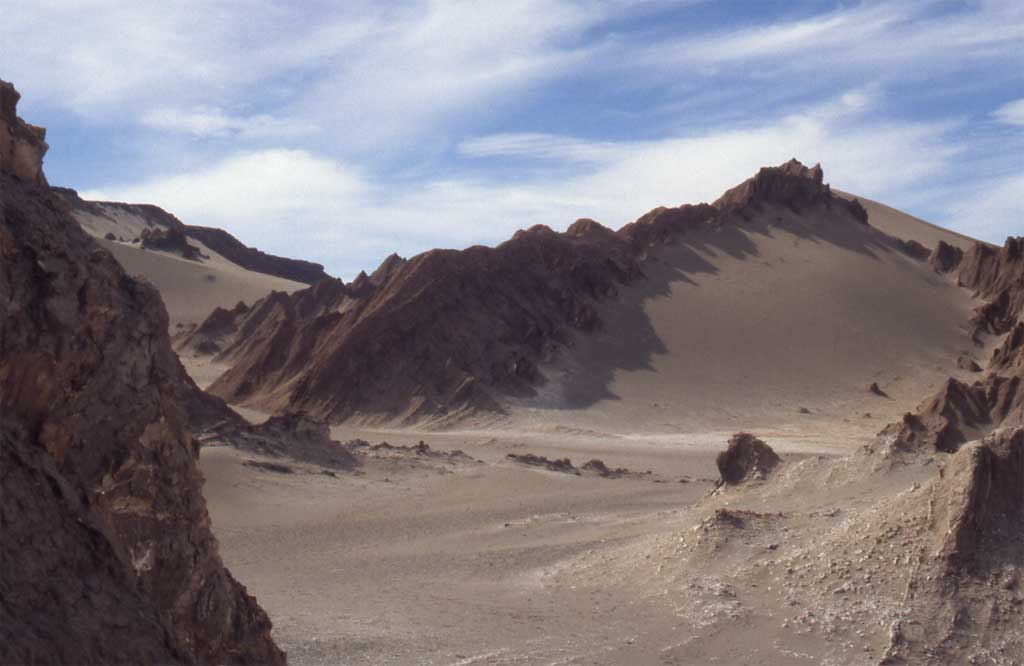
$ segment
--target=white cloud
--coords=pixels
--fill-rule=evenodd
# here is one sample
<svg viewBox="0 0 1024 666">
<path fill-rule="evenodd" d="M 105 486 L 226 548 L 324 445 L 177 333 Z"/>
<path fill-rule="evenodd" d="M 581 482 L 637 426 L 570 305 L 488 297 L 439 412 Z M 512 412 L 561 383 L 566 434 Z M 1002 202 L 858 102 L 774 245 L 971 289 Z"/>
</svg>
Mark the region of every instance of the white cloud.
<svg viewBox="0 0 1024 666">
<path fill-rule="evenodd" d="M 198 137 L 278 138 L 316 133 L 317 129 L 314 125 L 277 118 L 266 114 L 260 114 L 249 116 L 231 116 L 216 108 L 199 107 L 190 111 L 172 108 L 162 108 L 150 110 L 143 114 L 140 121 L 143 125 L 157 129 L 188 133 Z"/>
<path fill-rule="evenodd" d="M 1024 171 L 996 179 L 971 187 L 963 196 L 955 198 L 947 208 L 947 219 L 942 221 L 949 227 L 992 242 L 1000 243 L 1008 236 L 1024 236 L 1024 204 L 1021 197 L 1024 192 Z"/>
<path fill-rule="evenodd" d="M 992 114 L 999 121 L 1006 124 L 1024 126 L 1024 98 L 1005 103 Z"/>
<path fill-rule="evenodd" d="M 434 178 L 394 188 L 353 167 L 303 151 L 271 150 L 240 154 L 195 172 L 82 194 L 88 198 L 153 202 L 172 211 L 188 223 L 221 226 L 270 252 L 317 259 L 346 278 L 372 266 L 393 250 L 408 255 L 438 246 L 461 247 L 476 243 L 500 243 L 517 229 L 543 223 L 562 230 L 577 217 L 592 217 L 616 228 L 656 206 L 712 200 L 766 164 L 777 164 L 795 156 L 808 162 L 823 161 L 827 178 L 838 187 L 882 200 L 918 185 L 946 170 L 959 149 L 948 137 L 948 124 L 881 123 L 864 119 L 857 110 L 864 107 L 864 98 L 857 94 L 752 128 L 645 142 L 587 142 L 569 137 L 503 135 L 467 142 L 473 155 L 543 157 L 555 165 L 509 182 L 466 177 Z"/>
</svg>

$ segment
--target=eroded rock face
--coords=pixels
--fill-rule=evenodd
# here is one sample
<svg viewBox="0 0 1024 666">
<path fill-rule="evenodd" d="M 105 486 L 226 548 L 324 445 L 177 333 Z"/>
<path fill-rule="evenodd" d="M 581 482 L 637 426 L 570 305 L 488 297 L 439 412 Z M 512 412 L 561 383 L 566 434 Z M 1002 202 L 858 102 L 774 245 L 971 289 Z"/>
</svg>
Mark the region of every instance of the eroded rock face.
<svg viewBox="0 0 1024 666">
<path fill-rule="evenodd" d="M 43 157 L 48 149 L 45 139 L 45 129 L 28 124 L 16 115 L 16 107 L 20 97 L 13 85 L 4 81 L 0 81 L 0 173 L 8 174 L 22 181 L 46 187 L 47 183 L 42 168 Z"/>
<path fill-rule="evenodd" d="M 978 296 L 990 299 L 975 311 L 971 321 L 976 335 L 1004 335 L 989 362 L 985 376 L 971 384 L 952 378 L 914 413 L 905 414 L 901 422 L 889 425 L 879 435 L 897 450 L 912 451 L 925 449 L 954 452 L 965 442 L 982 437 L 995 428 L 1024 426 L 1024 281 L 1024 238 L 1009 238 L 1001 249 L 978 243 L 951 266 L 958 271 L 958 283 L 975 290 Z M 971 361 L 970 370 L 979 372 L 981 367 Z"/>
<path fill-rule="evenodd" d="M 190 433 L 183 397 L 189 383 L 168 342 L 166 313 L 154 288 L 127 277 L 111 255 L 93 242 L 66 213 L 66 207 L 46 191 L 10 172 L 0 175 L 0 414 L 0 471 L 3 493 L 0 562 L 0 624 L 5 630 L 0 646 L 0 663 L 284 663 L 284 656 L 270 638 L 270 619 L 222 565 L 201 492 L 202 479 L 196 464 L 198 445 Z"/>
<path fill-rule="evenodd" d="M 721 477 L 720 483 L 730 485 L 739 484 L 752 479 L 763 479 L 768 477 L 777 465 L 781 463 L 781 459 L 770 446 L 750 433 L 737 433 L 730 439 L 728 447 L 717 456 L 716 461 Z"/>
<path fill-rule="evenodd" d="M 921 541 L 917 567 L 910 583 L 900 619 L 894 624 L 883 664 L 919 664 L 979 663 L 979 655 L 1003 655 L 1009 660 L 989 659 L 988 663 L 1010 663 L 1024 651 L 1024 613 L 1021 606 L 1021 588 L 1024 578 L 1024 470 L 1024 428 L 999 429 L 979 441 L 969 443 L 947 459 L 942 474 L 923 489 L 915 510 L 922 513 L 926 503 L 930 533 Z"/>
<path fill-rule="evenodd" d="M 147 249 L 169 252 L 177 254 L 188 260 L 196 261 L 200 259 L 202 255 L 196 246 L 189 244 L 183 229 L 176 227 L 168 228 L 151 228 L 143 229 L 140 238 L 142 248 Z"/>
<path fill-rule="evenodd" d="M 964 253 L 962 249 L 940 240 L 932 252 L 928 259 L 931 266 L 939 273 L 949 273 L 956 269 L 960 264 L 963 258 Z"/>
</svg>

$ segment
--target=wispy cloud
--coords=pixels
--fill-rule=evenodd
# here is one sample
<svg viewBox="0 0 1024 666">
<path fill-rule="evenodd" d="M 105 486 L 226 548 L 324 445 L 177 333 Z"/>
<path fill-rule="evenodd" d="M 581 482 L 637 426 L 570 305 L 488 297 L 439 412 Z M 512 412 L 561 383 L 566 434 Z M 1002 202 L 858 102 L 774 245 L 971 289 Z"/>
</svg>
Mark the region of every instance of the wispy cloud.
<svg viewBox="0 0 1024 666">
<path fill-rule="evenodd" d="M 880 123 L 864 116 L 864 95 L 857 92 L 748 129 L 721 131 L 649 141 L 591 143 L 574 137 L 503 134 L 466 142 L 461 151 L 472 156 L 538 158 L 550 164 L 510 181 L 478 176 L 470 164 L 460 175 L 422 180 L 399 188 L 357 168 L 304 151 L 271 150 L 234 156 L 200 171 L 85 193 L 88 197 L 152 201 L 177 212 L 186 222 L 226 226 L 265 249 L 286 254 L 316 248 L 318 259 L 348 277 L 396 250 L 410 255 L 438 245 L 460 247 L 503 240 L 516 229 L 539 223 L 562 229 L 578 217 L 589 216 L 616 228 L 656 206 L 713 200 L 724 190 L 752 174 L 762 165 L 780 163 L 794 156 L 809 162 L 824 161 L 831 182 L 862 195 L 882 198 L 896 190 L 917 185 L 942 172 L 961 149 L 950 136 L 951 125 L 936 123 Z"/>
<path fill-rule="evenodd" d="M 247 116 L 225 114 L 221 109 L 200 107 L 192 110 L 186 110 L 171 108 L 159 108 L 145 112 L 139 121 L 144 125 L 156 129 L 187 133 L 197 137 L 236 137 L 257 139 L 300 136 L 317 132 L 318 128 L 314 125 L 292 120 L 277 118 L 267 114 L 259 114 Z"/>
<path fill-rule="evenodd" d="M 1009 102 L 996 109 L 993 115 L 998 121 L 1006 124 L 1024 126 L 1024 98 Z"/>
</svg>

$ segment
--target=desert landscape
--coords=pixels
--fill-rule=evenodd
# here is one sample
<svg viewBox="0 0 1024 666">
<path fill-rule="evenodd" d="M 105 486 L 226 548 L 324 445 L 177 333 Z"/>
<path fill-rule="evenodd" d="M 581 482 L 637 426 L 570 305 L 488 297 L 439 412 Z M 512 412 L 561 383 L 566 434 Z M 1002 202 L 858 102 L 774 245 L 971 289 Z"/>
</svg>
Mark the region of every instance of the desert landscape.
<svg viewBox="0 0 1024 666">
<path fill-rule="evenodd" d="M 227 230 L 144 201 L 108 201 L 50 183 L 43 169 L 48 132 L 19 117 L 20 92 L 0 80 L 0 630 L 0 664 L 480 664 L 981 664 L 1011 666 L 1024 662 L 1024 235 L 994 244 L 939 226 L 830 182 L 828 156 L 812 166 L 796 157 L 738 174 L 711 202 L 650 203 L 629 220 L 564 219 L 560 225 L 528 224 L 498 242 L 391 255 L 346 282 L 318 262 L 261 251 Z"/>
</svg>

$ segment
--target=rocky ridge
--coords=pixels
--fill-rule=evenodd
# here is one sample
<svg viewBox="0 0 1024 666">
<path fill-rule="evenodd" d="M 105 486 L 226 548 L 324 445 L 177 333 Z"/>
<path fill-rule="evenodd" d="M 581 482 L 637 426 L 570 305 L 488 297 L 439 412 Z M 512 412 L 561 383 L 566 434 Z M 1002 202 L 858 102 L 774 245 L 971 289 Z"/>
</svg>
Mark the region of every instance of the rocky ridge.
<svg viewBox="0 0 1024 666">
<path fill-rule="evenodd" d="M 500 415 L 509 399 L 532 397 L 548 380 L 541 367 L 575 345 L 579 337 L 601 329 L 598 304 L 616 297 L 621 286 L 644 279 L 643 261 L 652 248 L 672 244 L 688 235 L 741 224 L 757 211 L 775 206 L 823 213 L 832 224 L 865 225 L 866 215 L 861 204 L 838 197 L 824 184 L 820 165 L 810 170 L 794 160 L 777 167 L 764 169 L 714 203 L 655 209 L 615 231 L 587 218 L 575 221 L 563 234 L 541 225 L 520 231 L 496 248 L 476 246 L 461 251 L 434 250 L 407 260 L 391 256 L 370 276 L 362 275 L 348 285 L 338 280 L 323 281 L 293 295 L 274 293 L 243 311 L 219 311 L 178 344 L 183 353 L 213 354 L 230 367 L 209 389 L 229 401 L 272 411 L 302 410 L 331 421 L 447 423 L 470 416 Z M 898 240 L 879 234 L 892 250 L 901 251 Z"/>
<path fill-rule="evenodd" d="M 67 214 L 66 205 L 47 188 L 40 161 L 45 149 L 41 132 L 32 131 L 14 114 L 17 95 L 9 84 L 0 82 L 0 137 L 17 136 L 16 159 L 0 162 L 0 412 L 3 538 L 0 542 L 0 623 L 5 629 L 0 654 L 3 663 L 284 663 L 285 657 L 271 639 L 269 618 L 221 563 L 201 490 L 202 478 L 197 468 L 198 444 L 191 436 L 185 402 L 191 384 L 169 344 L 165 311 L 155 289 L 126 275 L 111 255 L 90 239 Z"/>
<path fill-rule="evenodd" d="M 144 247 L 177 253 L 188 259 L 196 260 L 201 257 L 198 248 L 188 243 L 188 238 L 199 242 L 228 260 L 245 269 L 307 284 L 311 284 L 329 277 L 320 264 L 302 260 L 286 258 L 268 254 L 245 245 L 232 235 L 222 229 L 184 224 L 177 217 L 154 205 L 90 201 L 83 200 L 76 191 L 68 188 L 53 188 L 70 206 L 72 215 L 76 217 L 87 214 L 115 221 L 115 214 L 124 214 L 140 220 L 154 237 L 147 246 L 146 239 L 140 235 L 138 239 Z M 125 241 L 135 241 L 129 237 Z"/>
</svg>

